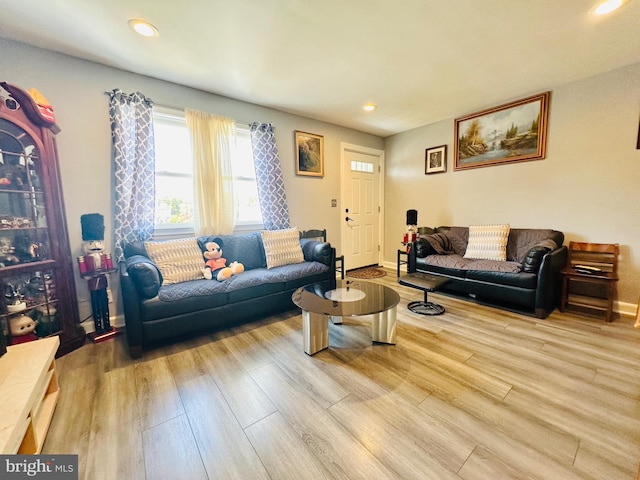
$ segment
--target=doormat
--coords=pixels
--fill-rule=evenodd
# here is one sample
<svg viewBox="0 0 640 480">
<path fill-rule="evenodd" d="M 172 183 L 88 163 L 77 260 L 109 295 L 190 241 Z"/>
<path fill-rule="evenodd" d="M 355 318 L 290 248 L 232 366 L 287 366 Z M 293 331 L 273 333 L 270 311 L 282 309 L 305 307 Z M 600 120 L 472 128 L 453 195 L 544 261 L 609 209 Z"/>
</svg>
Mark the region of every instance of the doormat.
<svg viewBox="0 0 640 480">
<path fill-rule="evenodd" d="M 366 268 L 357 269 L 349 271 L 348 270 L 346 274 L 348 277 L 362 279 L 369 279 L 378 278 L 386 276 L 386 272 L 380 268 L 374 267 L 364 267 Z"/>
</svg>

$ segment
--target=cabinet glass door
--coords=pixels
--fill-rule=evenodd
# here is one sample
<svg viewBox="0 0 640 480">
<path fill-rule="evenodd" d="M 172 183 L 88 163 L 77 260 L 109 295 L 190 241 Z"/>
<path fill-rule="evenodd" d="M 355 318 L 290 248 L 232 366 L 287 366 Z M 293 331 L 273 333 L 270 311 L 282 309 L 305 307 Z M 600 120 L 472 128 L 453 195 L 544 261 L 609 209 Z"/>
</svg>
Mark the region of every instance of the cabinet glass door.
<svg viewBox="0 0 640 480">
<path fill-rule="evenodd" d="M 0 324 L 8 344 L 12 345 L 60 333 L 61 328 L 58 310 L 58 302 L 55 273 L 52 269 L 22 273 L 3 278 L 2 283 L 5 299 L 5 305 L 6 313 L 0 315 Z"/>
<path fill-rule="evenodd" d="M 32 262 L 42 261 L 50 258 L 45 202 L 42 180 L 42 166 L 35 143 L 29 135 L 13 123 L 0 119 L 0 153 L 1 157 L 0 170 L 0 269 Z"/>
<path fill-rule="evenodd" d="M 42 164 L 36 144 L 29 134 L 13 123 L 0 118 L 0 287 L 4 296 L 0 313 L 0 331 L 10 345 L 60 333 L 55 282 L 55 270 L 38 267 L 37 262 L 45 262 L 51 259 L 49 235 L 45 207 L 45 196 L 43 185 Z"/>
</svg>

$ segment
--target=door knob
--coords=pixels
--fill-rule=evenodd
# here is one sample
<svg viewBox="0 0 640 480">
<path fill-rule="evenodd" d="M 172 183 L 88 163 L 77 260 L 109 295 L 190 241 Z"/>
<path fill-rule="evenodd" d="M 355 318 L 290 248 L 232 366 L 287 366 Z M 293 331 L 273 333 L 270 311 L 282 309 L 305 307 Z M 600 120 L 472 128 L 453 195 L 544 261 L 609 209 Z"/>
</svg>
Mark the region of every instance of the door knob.
<svg viewBox="0 0 640 480">
<path fill-rule="evenodd" d="M 353 221 L 353 219 L 348 216 L 346 216 L 345 219 L 345 221 Z"/>
</svg>

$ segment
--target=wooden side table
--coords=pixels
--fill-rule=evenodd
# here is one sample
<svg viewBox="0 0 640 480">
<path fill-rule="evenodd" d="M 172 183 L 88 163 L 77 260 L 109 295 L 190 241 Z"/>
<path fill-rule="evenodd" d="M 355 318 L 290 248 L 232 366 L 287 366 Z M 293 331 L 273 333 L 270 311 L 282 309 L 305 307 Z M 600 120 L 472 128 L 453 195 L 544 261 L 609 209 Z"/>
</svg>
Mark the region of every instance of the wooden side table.
<svg viewBox="0 0 640 480">
<path fill-rule="evenodd" d="M 613 305 L 618 279 L 617 268 L 619 249 L 619 244 L 599 244 L 579 242 L 570 242 L 567 266 L 561 271 L 562 279 L 562 289 L 560 311 L 563 312 L 571 305 L 581 308 L 604 312 L 607 323 L 612 321 Z"/>
<path fill-rule="evenodd" d="M 397 275 L 398 279 L 400 276 L 401 265 L 408 265 L 408 259 L 409 253 L 405 250 L 407 249 L 398 249 L 397 252 Z M 401 256 L 404 256 L 404 259 L 401 258 Z"/>
</svg>

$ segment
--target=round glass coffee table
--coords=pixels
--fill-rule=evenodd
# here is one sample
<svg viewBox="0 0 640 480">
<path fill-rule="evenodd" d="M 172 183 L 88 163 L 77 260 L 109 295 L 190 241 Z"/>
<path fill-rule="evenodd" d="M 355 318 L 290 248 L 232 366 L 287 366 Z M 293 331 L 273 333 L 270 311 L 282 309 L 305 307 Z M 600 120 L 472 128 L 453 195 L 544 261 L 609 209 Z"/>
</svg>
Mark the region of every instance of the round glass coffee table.
<svg viewBox="0 0 640 480">
<path fill-rule="evenodd" d="M 334 282 L 330 281 L 306 285 L 296 290 L 292 296 L 293 303 L 302 309 L 303 341 L 303 347 L 306 354 L 312 355 L 328 347 L 329 343 L 329 319 L 334 324 L 342 324 L 342 317 L 371 315 L 372 329 L 372 342 L 377 343 L 396 344 L 396 308 L 400 298 L 399 294 L 394 290 L 381 284 L 359 280 L 344 280 Z"/>
</svg>

